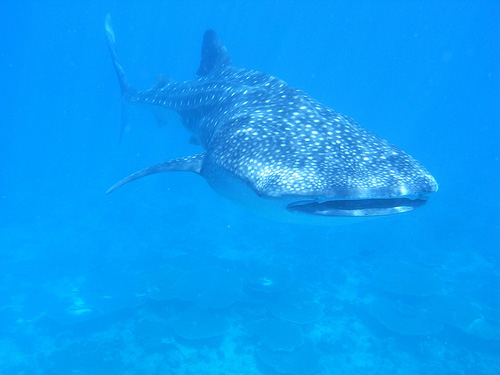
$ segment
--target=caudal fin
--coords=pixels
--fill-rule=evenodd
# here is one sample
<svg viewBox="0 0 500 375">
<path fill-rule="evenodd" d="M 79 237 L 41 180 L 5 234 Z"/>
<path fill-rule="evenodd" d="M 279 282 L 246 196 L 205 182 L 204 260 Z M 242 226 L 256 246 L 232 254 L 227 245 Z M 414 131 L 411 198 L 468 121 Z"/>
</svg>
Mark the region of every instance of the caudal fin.
<svg viewBox="0 0 500 375">
<path fill-rule="evenodd" d="M 115 71 L 119 80 L 121 90 L 122 94 L 130 92 L 134 92 L 135 90 L 131 85 L 126 77 L 124 72 L 122 68 L 117 59 L 115 37 L 114 31 L 111 25 L 111 19 L 110 14 L 107 14 L 105 23 L 105 27 L 107 43 L 108 49 L 110 53 L 113 65 L 114 65 Z"/>
<path fill-rule="evenodd" d="M 114 31 L 111 25 L 111 18 L 110 14 L 106 14 L 105 27 L 106 37 L 108 49 L 110 53 L 113 65 L 119 81 L 122 97 L 126 94 L 132 93 L 136 91 L 133 87 L 129 82 L 118 60 L 116 52 L 116 47 L 115 36 Z M 121 142 L 126 125 L 128 111 L 124 102 L 122 105 L 122 110 L 120 130 L 120 144 Z"/>
</svg>

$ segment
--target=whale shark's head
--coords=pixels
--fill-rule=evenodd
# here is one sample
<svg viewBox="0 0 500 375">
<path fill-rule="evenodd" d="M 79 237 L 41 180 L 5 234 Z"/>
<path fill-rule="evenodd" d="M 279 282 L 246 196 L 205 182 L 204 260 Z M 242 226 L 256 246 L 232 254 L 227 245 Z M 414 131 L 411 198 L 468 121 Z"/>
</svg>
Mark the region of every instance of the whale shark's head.
<svg viewBox="0 0 500 375">
<path fill-rule="evenodd" d="M 339 217 L 365 217 L 389 215 L 408 212 L 424 205 L 431 194 L 437 191 L 438 186 L 435 180 L 421 164 L 400 150 L 392 155 L 371 160 L 359 160 L 355 157 L 351 162 L 341 163 L 333 161 L 329 162 L 316 155 L 298 159 L 290 159 L 289 163 L 283 161 L 272 164 L 255 160 L 246 164 L 247 177 L 243 178 L 218 171 L 213 175 L 208 156 L 205 160 L 203 174 L 216 191 L 256 212 L 279 219 L 284 218 L 285 222 L 294 217 L 301 223 L 306 216 Z"/>
<path fill-rule="evenodd" d="M 333 111 L 321 115 L 312 109 L 308 115 L 306 110 L 306 116 L 292 115 L 292 120 L 282 126 L 286 131 L 280 132 L 276 125 L 254 116 L 221 128 L 212 141 L 212 149 L 207 152 L 202 173 L 216 190 L 251 209 L 261 211 L 258 206 L 264 204 L 268 211 L 279 209 L 287 212 L 287 216 L 360 217 L 379 216 L 408 212 L 424 205 L 431 194 L 437 191 L 438 185 L 429 172 L 415 159 L 387 141 L 367 131 L 349 118 Z M 259 197 L 258 201 L 251 199 L 251 194 L 244 194 L 226 179 L 222 177 L 221 169 L 246 185 L 253 194 Z"/>
<path fill-rule="evenodd" d="M 381 177 L 377 177 L 376 170 L 372 170 L 372 176 L 353 177 L 341 179 L 333 187 L 321 189 L 304 196 L 289 196 L 290 202 L 286 204 L 286 209 L 292 212 L 311 215 L 363 217 L 389 215 L 411 211 L 424 205 L 431 194 L 437 190 L 437 184 L 432 176 L 416 163 L 409 169 L 397 171 L 393 168 L 387 171 L 382 164 L 379 170 Z M 388 172 L 387 177 L 383 177 L 385 172 Z"/>
</svg>

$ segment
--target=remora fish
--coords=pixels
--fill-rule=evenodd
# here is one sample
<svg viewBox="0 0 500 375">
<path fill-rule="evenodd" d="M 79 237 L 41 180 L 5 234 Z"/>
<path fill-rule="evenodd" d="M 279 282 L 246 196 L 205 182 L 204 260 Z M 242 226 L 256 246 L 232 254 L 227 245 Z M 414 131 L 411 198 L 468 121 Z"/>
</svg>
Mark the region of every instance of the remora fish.
<svg viewBox="0 0 500 375">
<path fill-rule="evenodd" d="M 436 181 L 420 163 L 397 147 L 362 128 L 350 118 L 332 110 L 301 91 L 291 87 L 282 80 L 263 73 L 234 66 L 224 45 L 213 30 L 206 30 L 203 41 L 200 66 L 197 72 L 199 78 L 184 82 L 161 80 L 148 91 L 137 91 L 128 83 L 115 51 L 115 37 L 108 14 L 105 26 L 109 50 L 120 83 L 123 101 L 149 105 L 156 112 L 176 110 L 185 126 L 206 151 L 197 155 L 170 160 L 144 169 L 131 175 L 112 186 L 107 193 L 133 180 L 155 173 L 173 171 L 191 171 L 203 176 L 212 188 L 224 196 L 252 210 L 280 219 L 291 220 L 309 217 L 361 217 L 394 214 L 411 211 L 423 205 L 438 187 Z"/>
</svg>

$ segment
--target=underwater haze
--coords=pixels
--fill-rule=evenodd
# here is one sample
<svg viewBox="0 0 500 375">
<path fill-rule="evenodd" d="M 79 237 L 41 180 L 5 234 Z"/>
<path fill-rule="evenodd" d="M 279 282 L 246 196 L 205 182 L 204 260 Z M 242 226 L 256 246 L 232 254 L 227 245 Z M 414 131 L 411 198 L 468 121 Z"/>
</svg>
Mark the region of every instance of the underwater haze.
<svg viewBox="0 0 500 375">
<path fill-rule="evenodd" d="M 0 374 L 156 375 L 296 375 L 371 374 L 500 375 L 500 84 L 500 3 L 496 1 L 126 1 L 3 1 L 0 5 L 0 82 Z M 116 181 L 147 166 L 203 151 L 177 120 L 159 127 L 148 110 L 132 108 L 120 143 L 121 96 L 106 44 L 104 22 L 108 12 L 112 19 L 120 61 L 131 83 L 138 89 L 149 89 L 160 72 L 178 81 L 193 79 L 199 66 L 203 31 L 214 28 L 226 46 L 235 66 L 261 71 L 281 79 L 411 154 L 434 175 L 440 187 L 423 207 L 408 213 L 356 221 L 335 219 L 335 225 L 318 226 L 282 223 L 252 214 L 215 193 L 202 177 L 189 173 L 162 173 L 132 182 L 109 195 L 104 194 Z"/>
</svg>

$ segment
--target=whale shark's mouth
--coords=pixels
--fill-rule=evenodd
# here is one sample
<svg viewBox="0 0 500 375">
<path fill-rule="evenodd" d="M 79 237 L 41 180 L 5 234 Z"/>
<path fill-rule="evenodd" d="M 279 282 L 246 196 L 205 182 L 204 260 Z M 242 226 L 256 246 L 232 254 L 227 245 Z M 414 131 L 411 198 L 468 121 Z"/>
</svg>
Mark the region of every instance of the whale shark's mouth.
<svg viewBox="0 0 500 375">
<path fill-rule="evenodd" d="M 286 207 L 289 211 L 314 215 L 327 216 L 361 217 L 372 216 L 378 216 L 389 215 L 411 211 L 425 204 L 428 197 L 408 198 L 410 197 L 398 197 L 396 198 L 357 199 L 341 200 L 327 200 L 323 201 L 311 200 L 304 200 L 291 203 Z"/>
</svg>

